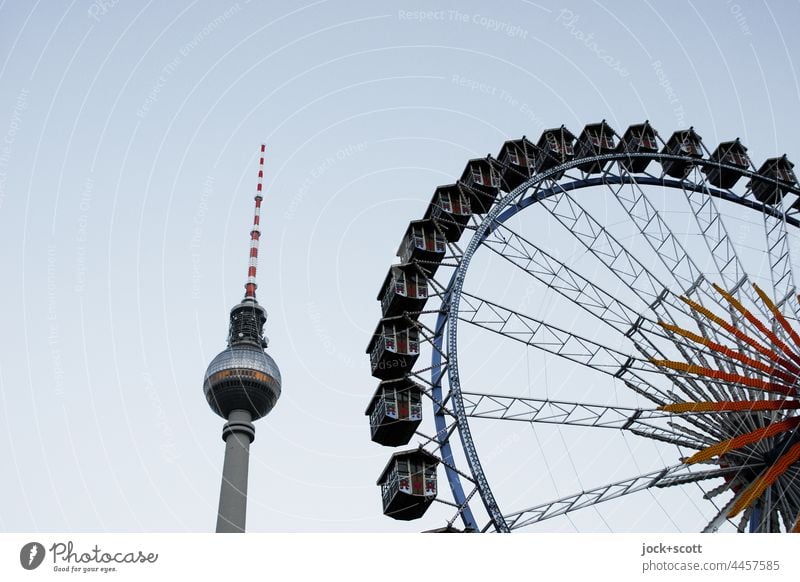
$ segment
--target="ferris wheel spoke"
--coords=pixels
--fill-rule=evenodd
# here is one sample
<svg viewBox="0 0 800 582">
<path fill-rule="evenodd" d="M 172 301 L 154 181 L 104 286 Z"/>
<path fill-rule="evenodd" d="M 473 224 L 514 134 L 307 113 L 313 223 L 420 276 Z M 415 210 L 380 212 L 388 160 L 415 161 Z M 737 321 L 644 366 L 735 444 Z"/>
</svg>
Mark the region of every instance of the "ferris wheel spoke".
<svg viewBox="0 0 800 582">
<path fill-rule="evenodd" d="M 724 287 L 735 297 L 739 297 L 743 294 L 752 304 L 756 305 L 761 315 L 768 319 L 770 315 L 749 284 L 749 277 L 732 242 L 716 203 L 708 187 L 706 174 L 694 171 L 701 178 L 689 188 L 686 180 L 681 181 L 681 187 L 688 204 Z M 728 307 L 728 315 L 734 328 L 747 328 L 742 315 L 735 310 L 732 305 Z M 751 348 L 744 342 L 737 338 L 735 342 L 740 353 L 754 355 Z"/>
<path fill-rule="evenodd" d="M 680 447 L 695 449 L 702 449 L 706 443 L 705 439 L 701 441 L 690 435 L 682 435 L 670 428 L 651 426 L 645 427 L 632 427 L 628 429 L 634 435 L 652 440 L 666 443 Z"/>
<path fill-rule="evenodd" d="M 730 519 L 729 516 L 730 510 L 741 496 L 742 492 L 740 491 L 739 493 L 734 495 L 724 506 L 720 508 L 718 512 L 711 520 L 702 531 L 702 533 L 713 533 L 718 531 L 720 527 Z M 749 520 L 752 509 L 748 509 L 746 512 L 737 529 L 741 532 Z"/>
<path fill-rule="evenodd" d="M 783 196 L 773 205 L 779 216 L 765 213 L 763 214 L 767 251 L 773 292 L 778 308 L 786 304 L 790 305 L 796 319 L 800 316 L 796 299 L 797 291 L 792 270 L 785 211 Z"/>
<path fill-rule="evenodd" d="M 638 369 L 653 371 L 652 365 L 639 359 L 535 318 L 469 293 L 462 291 L 462 303 L 458 315 L 459 320 L 487 330 L 508 338 L 542 350 L 602 372 L 613 375 L 624 369 Z"/>
<path fill-rule="evenodd" d="M 612 294 L 582 275 L 516 232 L 504 223 L 496 222 L 495 227 L 483 242 L 484 246 L 500 257 L 516 266 L 523 272 L 572 301 L 601 321 L 624 333 L 639 320 L 639 314 L 631 307 L 618 299 Z"/>
<path fill-rule="evenodd" d="M 653 250 L 656 256 L 671 275 L 685 295 L 694 297 L 699 304 L 703 305 L 703 298 L 722 308 L 730 309 L 716 294 L 711 292 L 709 281 L 662 216 L 662 214 L 650 200 L 645 190 L 634 179 L 627 184 L 621 184 L 617 189 L 611 184 L 606 184 L 617 200 Z M 704 336 L 714 338 L 718 335 L 716 331 L 705 327 L 699 317 L 695 319 Z M 699 189 L 694 184 L 692 189 Z"/>
<path fill-rule="evenodd" d="M 653 340 L 654 335 L 666 340 L 682 349 L 681 353 L 687 360 L 694 361 L 696 356 L 700 358 L 700 363 L 705 363 L 704 356 L 713 354 L 699 350 L 648 318 L 637 314 L 634 310 L 611 294 L 538 247 L 502 223 L 496 222 L 497 227 L 483 243 L 491 250 L 529 275 L 573 302 L 602 322 L 609 325 L 622 334 L 630 337 L 634 335 L 641 337 L 643 342 L 634 342 L 636 349 L 647 359 L 663 357 L 663 351 Z M 693 393 L 685 384 L 672 377 L 677 387 L 687 393 Z"/>
<path fill-rule="evenodd" d="M 610 273 L 618 278 L 656 313 L 659 319 L 674 324 L 673 311 L 695 320 L 704 335 L 708 336 L 708 331 L 696 315 L 674 295 L 670 293 L 666 285 L 656 277 L 603 226 L 571 196 L 568 191 L 562 189 L 560 195 L 542 199 L 539 203 L 593 254 L 606 266 Z M 703 279 L 700 275 L 695 284 L 700 285 Z M 688 293 L 695 290 L 693 288 L 681 290 Z"/>
<path fill-rule="evenodd" d="M 566 190 L 559 188 L 560 193 L 540 200 L 539 204 L 549 212 L 570 233 L 580 242 L 647 305 L 656 305 L 663 301 L 667 287 L 645 268 L 613 236 L 582 207 L 576 203 Z"/>
<path fill-rule="evenodd" d="M 714 196 L 709 195 L 705 176 L 701 174 L 702 178 L 690 187 L 686 187 L 685 181 L 681 181 L 681 188 L 692 212 L 699 230 L 722 281 L 723 287 L 736 297 L 742 294 L 757 308 L 763 317 L 768 319 L 772 316 L 756 295 L 749 284 L 750 278 L 742 263 L 735 246 L 732 242 L 722 216 L 718 209 Z M 742 316 L 732 309 L 728 309 L 734 326 L 739 327 L 743 324 L 740 320 Z"/>
<path fill-rule="evenodd" d="M 675 426 L 667 428 L 654 425 L 647 422 L 672 417 L 670 413 L 661 410 L 594 405 L 545 399 L 513 397 L 473 393 L 462 393 L 462 397 L 466 416 L 476 418 L 578 426 L 616 429 L 628 431 L 639 436 L 684 447 L 699 449 L 714 443 L 712 438 L 693 432 L 686 436 L 679 435 Z M 704 413 L 695 413 L 699 418 L 692 419 L 692 423 L 718 438 L 723 437 L 708 420 L 703 418 Z M 682 415 L 681 420 L 689 422 L 689 417 Z"/>
<path fill-rule="evenodd" d="M 753 465 L 742 465 L 738 466 L 732 466 L 702 471 L 667 477 L 661 480 L 655 487 L 663 488 L 688 484 L 723 477 L 729 477 L 734 478 L 744 470 L 753 467 Z"/>
<path fill-rule="evenodd" d="M 654 290 L 663 284 L 642 265 L 637 259 L 579 204 L 569 195 L 568 191 L 563 190 L 560 196 L 555 196 L 541 201 L 544 207 L 606 265 L 609 270 L 624 282 L 643 299 L 649 298 Z M 698 297 L 697 307 L 689 309 L 681 302 L 677 300 L 664 288 L 650 308 L 657 313 L 658 306 L 662 308 L 659 317 L 668 323 L 675 323 L 672 312 L 664 307 L 669 306 L 676 312 L 693 318 L 704 337 L 719 341 L 718 332 L 707 324 L 696 311 L 703 308 Z M 635 198 L 636 206 L 643 208 L 645 225 L 655 224 L 657 228 L 651 229 L 651 236 L 648 240 L 663 262 L 663 254 L 650 238 L 657 238 L 672 249 L 673 256 L 679 255 L 682 248 L 647 198 L 643 196 Z M 684 282 L 696 274 L 697 278 L 689 289 L 683 289 L 688 295 L 702 288 L 706 296 L 710 296 L 715 304 L 724 305 L 721 297 L 713 296 L 707 291 L 708 283 L 688 257 L 684 262 L 663 263 L 671 269 L 679 269 L 679 265 L 687 265 L 690 270 L 688 276 L 684 276 Z M 717 383 L 717 391 L 744 398 L 736 385 L 724 387 Z M 729 363 L 718 357 L 714 357 L 719 368 L 733 370 Z M 633 269 L 628 273 L 619 269 L 620 257 L 626 257 L 622 264 L 628 265 Z M 597 245 L 607 247 L 606 252 L 594 252 Z M 691 358 L 692 351 L 681 350 L 684 358 Z M 644 230 L 643 222 L 638 220 L 640 228 Z M 678 349 L 682 349 L 679 343 L 674 343 Z M 702 359 L 702 354 L 694 353 Z M 619 188 L 626 186 L 624 181 Z M 682 256 L 688 256 L 683 251 Z"/>
<path fill-rule="evenodd" d="M 649 472 L 586 491 L 582 491 L 578 493 L 519 511 L 504 515 L 510 530 L 519 529 L 555 517 L 581 509 L 595 506 L 603 502 L 623 497 L 656 486 L 663 479 L 672 475 L 688 472 L 684 465 L 676 465 L 656 471 Z"/>
<path fill-rule="evenodd" d="M 669 418 L 670 413 L 654 409 L 650 410 L 638 408 L 611 406 L 605 406 L 545 399 L 515 397 L 467 392 L 462 392 L 466 415 L 470 417 L 498 420 L 508 420 L 580 426 L 588 426 L 625 429 L 651 419 Z"/>
</svg>

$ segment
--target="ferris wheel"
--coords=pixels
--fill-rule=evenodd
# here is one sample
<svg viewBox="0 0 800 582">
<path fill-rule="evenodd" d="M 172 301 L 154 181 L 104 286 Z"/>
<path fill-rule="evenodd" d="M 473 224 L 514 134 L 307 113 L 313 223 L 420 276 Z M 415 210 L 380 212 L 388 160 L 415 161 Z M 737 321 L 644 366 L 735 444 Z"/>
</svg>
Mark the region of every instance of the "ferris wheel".
<svg viewBox="0 0 800 582">
<path fill-rule="evenodd" d="M 381 318 L 367 348 L 377 387 L 367 409 L 373 441 L 396 448 L 379 477 L 384 514 L 403 521 L 424 517 L 443 531 L 501 532 L 555 528 L 624 531 L 635 529 L 774 532 L 800 530 L 800 308 L 790 250 L 800 222 L 800 189 L 786 154 L 754 166 L 740 140 L 723 142 L 710 152 L 694 129 L 675 131 L 665 142 L 648 122 L 628 127 L 620 137 L 605 121 L 587 125 L 577 137 L 563 126 L 545 131 L 535 143 L 525 138 L 504 142 L 497 156 L 469 160 L 457 182 L 437 187 L 423 217 L 410 223 L 380 291 Z"/>
</svg>

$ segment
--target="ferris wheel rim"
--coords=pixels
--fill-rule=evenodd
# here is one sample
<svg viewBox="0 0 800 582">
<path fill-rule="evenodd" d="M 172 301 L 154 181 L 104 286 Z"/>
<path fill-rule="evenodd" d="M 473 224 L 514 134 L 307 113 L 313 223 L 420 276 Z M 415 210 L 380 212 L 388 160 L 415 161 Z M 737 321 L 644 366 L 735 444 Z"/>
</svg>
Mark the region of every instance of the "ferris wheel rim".
<svg viewBox="0 0 800 582">
<path fill-rule="evenodd" d="M 441 312 L 436 325 L 437 334 L 433 342 L 431 381 L 441 403 L 441 381 L 446 372 L 448 380 L 447 398 L 451 404 L 465 457 L 476 488 L 490 519 L 485 528 L 480 528 L 472 516 L 469 499 L 463 499 L 463 488 L 458 471 L 451 470 L 446 466 L 447 477 L 465 525 L 476 531 L 485 531 L 494 526 L 495 531 L 507 533 L 511 530 L 495 498 L 482 466 L 471 435 L 469 419 L 465 412 L 458 363 L 458 316 L 450 317 L 458 313 L 464 282 L 472 257 L 482 245 L 494 224 L 500 224 L 540 201 L 565 191 L 582 189 L 612 183 L 618 184 L 625 183 L 683 189 L 718 198 L 766 215 L 783 220 L 785 224 L 800 228 L 800 220 L 759 201 L 736 195 L 725 189 L 712 188 L 707 184 L 697 184 L 681 179 L 656 178 L 647 174 L 631 172 L 610 173 L 606 169 L 601 177 L 574 179 L 561 183 L 560 178 L 566 171 L 591 162 L 618 162 L 634 158 L 660 162 L 669 161 L 686 162 L 696 167 L 723 169 L 735 172 L 741 176 L 760 181 L 771 181 L 755 171 L 707 159 L 690 156 L 652 152 L 615 152 L 572 159 L 532 176 L 497 201 L 481 219 L 454 270 L 443 295 Z M 554 185 L 535 197 L 525 198 L 525 193 L 555 176 Z M 442 448 L 448 458 L 452 458 L 449 434 L 445 434 Z M 441 351 L 446 326 L 447 363 L 442 368 Z M 785 191 L 800 195 L 800 188 L 789 185 Z M 437 432 L 441 429 L 437 416 Z"/>
</svg>

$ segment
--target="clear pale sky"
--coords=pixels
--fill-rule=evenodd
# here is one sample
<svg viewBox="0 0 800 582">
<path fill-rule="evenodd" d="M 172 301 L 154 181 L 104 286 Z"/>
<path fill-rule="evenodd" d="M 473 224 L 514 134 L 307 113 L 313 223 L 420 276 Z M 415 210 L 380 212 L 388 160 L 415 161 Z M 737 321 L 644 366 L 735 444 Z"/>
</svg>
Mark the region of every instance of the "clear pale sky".
<svg viewBox="0 0 800 582">
<path fill-rule="evenodd" d="M 243 295 L 259 143 L 268 144 L 258 297 L 270 314 L 265 333 L 284 377 L 283 396 L 270 416 L 258 422 L 251 460 L 248 530 L 255 531 L 414 531 L 440 522 L 402 524 L 382 517 L 376 479 L 391 451 L 371 443 L 364 410 L 375 387 L 364 351 L 380 312 L 375 298 L 409 220 L 421 217 L 435 187 L 458 178 L 467 159 L 497 152 L 503 141 L 566 123 L 576 135 L 585 124 L 605 119 L 619 132 L 648 118 L 663 136 L 692 124 L 710 145 L 739 136 L 757 161 L 784 153 L 799 159 L 798 2 L 735 1 L 507 2 L 257 2 L 78 0 L 71 2 L 0 1 L 0 236 L 3 279 L 0 336 L 0 531 L 210 531 L 214 528 L 223 450 L 220 419 L 209 410 L 201 391 L 203 371 L 225 342 L 229 310 Z M 670 529 L 656 512 L 642 529 Z"/>
</svg>

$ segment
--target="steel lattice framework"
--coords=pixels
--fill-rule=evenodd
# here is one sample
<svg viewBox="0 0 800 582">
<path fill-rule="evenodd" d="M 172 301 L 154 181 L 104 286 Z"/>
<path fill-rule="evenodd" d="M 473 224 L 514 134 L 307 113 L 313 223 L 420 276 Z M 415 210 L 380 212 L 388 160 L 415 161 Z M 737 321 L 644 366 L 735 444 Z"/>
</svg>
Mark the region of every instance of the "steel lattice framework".
<svg viewBox="0 0 800 582">
<path fill-rule="evenodd" d="M 438 232 L 447 234 L 447 248 L 439 257 L 415 260 L 425 271 L 429 301 L 440 301 L 439 307 L 403 312 L 402 317 L 431 348 L 430 365 L 412 367 L 403 377 L 418 383 L 433 405 L 435 435 L 418 432 L 423 449 L 444 465 L 453 500 L 438 500 L 455 508 L 447 527 L 460 520 L 466 530 L 507 532 L 649 489 L 707 484 L 702 495 L 717 507 L 704 531 L 716 531 L 729 521 L 738 531 L 797 531 L 800 521 L 800 401 L 795 390 L 800 380 L 800 308 L 792 270 L 789 235 L 798 225 L 797 182 L 785 157 L 772 159 L 758 170 L 746 157 L 728 155 L 722 144 L 712 155 L 692 129 L 677 133 L 658 150 L 636 150 L 614 132 L 615 147 L 566 152 L 557 162 L 533 168 L 511 188 L 497 182 L 498 196 L 484 212 L 474 212 L 461 228 L 471 234 L 463 248 L 452 233 L 456 222 L 443 212 L 433 221 Z M 517 509 L 500 504 L 485 473 L 470 426 L 471 419 L 614 430 L 697 452 L 678 457 L 679 462 L 546 502 L 536 501 Z M 634 393 L 646 406 L 626 406 L 500 394 L 463 383 L 459 357 L 459 333 L 465 326 L 528 346 L 571 364 L 603 375 Z M 589 321 L 599 322 L 628 343 L 621 347 L 488 298 L 464 286 L 473 259 L 479 251 L 514 268 L 538 286 L 570 303 Z M 763 290 L 753 280 L 726 225 L 720 206 L 743 213 L 759 213 L 763 219 L 770 288 Z M 520 233 L 512 224 L 519 213 L 537 207 L 606 272 L 603 278 L 588 276 L 568 260 L 558 257 L 533 235 Z M 635 250 L 582 203 L 581 190 L 604 191 L 609 204 L 618 204 L 641 245 Z M 681 234 L 675 231 L 656 192 L 682 196 L 706 253 L 701 265 Z M 500 156 L 480 161 L 499 176 L 513 175 L 506 142 Z M 469 183 L 470 164 L 457 185 L 475 200 L 487 191 Z M 528 161 L 544 158 L 545 135 L 536 147 L 522 139 L 534 152 Z M 645 172 L 650 161 L 660 164 L 661 173 Z M 769 173 L 769 162 L 788 171 Z M 481 500 L 483 519 L 475 511 L 477 498 Z M 734 183 L 746 181 L 746 186 L 734 191 Z"/>
</svg>

